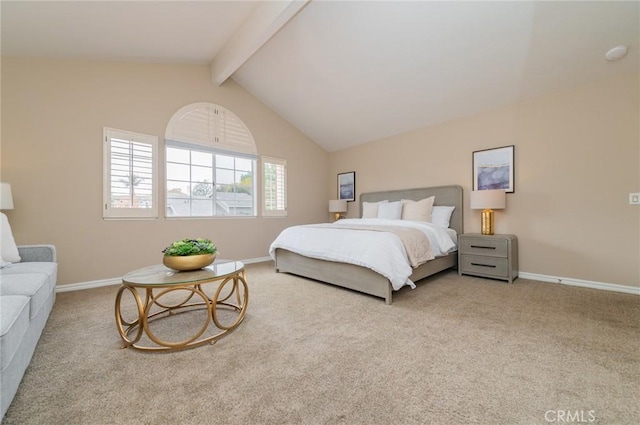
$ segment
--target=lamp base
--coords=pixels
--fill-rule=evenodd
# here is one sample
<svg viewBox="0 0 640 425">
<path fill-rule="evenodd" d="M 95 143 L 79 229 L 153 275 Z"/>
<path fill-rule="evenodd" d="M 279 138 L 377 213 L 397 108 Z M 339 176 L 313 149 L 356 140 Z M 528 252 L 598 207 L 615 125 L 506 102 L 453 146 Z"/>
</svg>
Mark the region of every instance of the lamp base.
<svg viewBox="0 0 640 425">
<path fill-rule="evenodd" d="M 490 209 L 484 209 L 481 214 L 481 235 L 494 235 L 494 211 Z"/>
</svg>

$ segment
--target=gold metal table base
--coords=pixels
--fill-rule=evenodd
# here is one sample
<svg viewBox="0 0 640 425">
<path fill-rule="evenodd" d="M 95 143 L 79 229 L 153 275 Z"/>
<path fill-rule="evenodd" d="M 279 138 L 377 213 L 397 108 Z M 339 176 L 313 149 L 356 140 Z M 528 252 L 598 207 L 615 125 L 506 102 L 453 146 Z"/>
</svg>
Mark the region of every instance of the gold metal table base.
<svg viewBox="0 0 640 425">
<path fill-rule="evenodd" d="M 171 283 L 170 285 L 138 285 L 123 281 L 123 285 L 117 292 L 115 303 L 115 318 L 118 331 L 123 341 L 122 349 L 130 347 L 142 351 L 175 351 L 198 346 L 209 343 L 213 344 L 219 339 L 232 331 L 243 321 L 248 303 L 248 289 L 244 268 L 224 276 L 198 280 L 198 282 Z M 170 319 L 173 315 L 196 310 L 206 310 L 206 319 L 200 328 L 190 337 L 181 341 L 172 342 L 161 339 L 152 330 L 150 324 L 157 320 Z M 131 321 L 126 320 L 123 316 L 122 307 L 122 297 L 126 290 L 133 295 L 138 317 Z M 162 302 L 162 298 L 176 291 L 187 291 L 188 295 L 181 301 L 172 304 Z M 223 309 L 238 314 L 231 324 L 222 324 L 219 315 Z M 220 282 L 213 296 L 207 295 L 201 286 L 217 282 Z M 203 336 L 212 323 L 220 331 L 213 335 Z M 156 345 L 142 345 L 143 336 L 147 338 Z M 138 289 L 143 289 L 145 294 L 143 301 Z M 152 313 L 154 305 L 159 310 Z M 198 301 L 198 297 L 203 301 Z"/>
</svg>

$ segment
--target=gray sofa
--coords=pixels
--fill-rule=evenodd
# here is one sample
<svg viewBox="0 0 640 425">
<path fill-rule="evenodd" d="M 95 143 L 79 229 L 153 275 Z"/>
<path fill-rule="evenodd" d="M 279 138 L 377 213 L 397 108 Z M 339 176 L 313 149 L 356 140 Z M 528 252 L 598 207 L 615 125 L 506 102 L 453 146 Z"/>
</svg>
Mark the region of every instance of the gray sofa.
<svg viewBox="0 0 640 425">
<path fill-rule="evenodd" d="M 54 303 L 57 274 L 56 251 L 53 245 L 30 245 L 28 246 L 19 246 L 18 250 L 22 261 L 0 269 L 0 383 L 1 413 L 3 418 L 16 393 L 23 376 L 29 364 Z"/>
</svg>

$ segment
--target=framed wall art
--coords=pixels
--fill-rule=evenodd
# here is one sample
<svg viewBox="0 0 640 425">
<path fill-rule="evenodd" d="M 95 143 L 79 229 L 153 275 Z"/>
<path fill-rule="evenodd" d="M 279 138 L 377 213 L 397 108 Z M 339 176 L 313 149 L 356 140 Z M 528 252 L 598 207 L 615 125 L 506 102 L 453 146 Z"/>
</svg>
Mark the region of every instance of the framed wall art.
<svg viewBox="0 0 640 425">
<path fill-rule="evenodd" d="M 351 201 L 355 201 L 355 172 L 347 172 L 338 174 L 338 199 L 341 200 Z"/>
<path fill-rule="evenodd" d="M 515 189 L 514 172 L 514 145 L 482 150 L 473 152 L 473 191 L 481 190 L 503 189 L 508 193 L 513 193 Z"/>
</svg>

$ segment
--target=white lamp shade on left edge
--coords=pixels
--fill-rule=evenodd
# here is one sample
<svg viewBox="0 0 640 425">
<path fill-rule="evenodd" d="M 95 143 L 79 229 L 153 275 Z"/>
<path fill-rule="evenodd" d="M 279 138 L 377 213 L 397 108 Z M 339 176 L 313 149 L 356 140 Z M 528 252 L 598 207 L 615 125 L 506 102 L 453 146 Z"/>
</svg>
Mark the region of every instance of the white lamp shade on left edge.
<svg viewBox="0 0 640 425">
<path fill-rule="evenodd" d="M 12 195 L 10 183 L 0 182 L 0 210 L 10 210 L 14 209 Z"/>
</svg>

